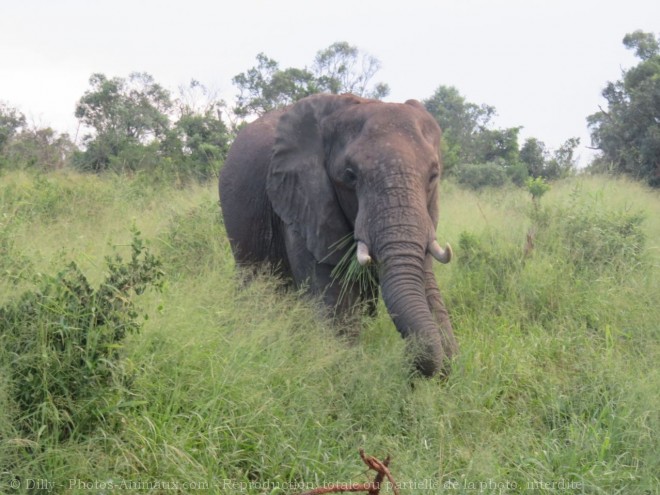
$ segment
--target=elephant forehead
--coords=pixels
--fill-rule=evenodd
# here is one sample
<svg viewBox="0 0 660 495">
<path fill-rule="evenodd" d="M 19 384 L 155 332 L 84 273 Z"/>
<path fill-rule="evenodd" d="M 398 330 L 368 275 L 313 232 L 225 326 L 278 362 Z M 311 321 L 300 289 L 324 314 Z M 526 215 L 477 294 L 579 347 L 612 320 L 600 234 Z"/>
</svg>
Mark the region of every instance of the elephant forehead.
<svg viewBox="0 0 660 495">
<path fill-rule="evenodd" d="M 419 120 L 404 112 L 387 112 L 381 111 L 375 113 L 367 118 L 362 129 L 364 133 L 377 136 L 383 134 L 389 135 L 394 133 L 408 135 L 412 135 L 421 134 L 421 129 Z"/>
<path fill-rule="evenodd" d="M 424 110 L 404 104 L 396 103 L 381 103 L 375 105 L 367 111 L 366 120 L 364 128 L 366 132 L 383 132 L 387 133 L 396 132 L 413 135 L 421 135 L 431 140 L 437 137 L 439 139 L 440 131 L 439 127 L 431 115 Z"/>
<path fill-rule="evenodd" d="M 397 132 L 378 135 L 366 135 L 352 143 L 348 152 L 352 160 L 365 166 L 371 166 L 379 168 L 426 168 L 438 160 L 438 148 L 415 135 Z"/>
<path fill-rule="evenodd" d="M 419 166 L 415 163 L 400 159 L 387 159 L 385 160 L 377 161 L 364 169 L 363 174 L 363 184 L 372 191 L 381 194 L 384 190 L 389 195 L 395 195 L 399 194 L 406 199 L 414 192 L 422 191 L 426 182 L 427 173 Z"/>
<path fill-rule="evenodd" d="M 405 159 L 431 159 L 438 154 L 439 144 L 439 133 L 432 135 L 424 132 L 421 122 L 411 119 L 392 121 L 385 123 L 379 121 L 365 125 L 359 139 L 363 148 L 376 148 L 387 154 L 395 154 Z"/>
</svg>

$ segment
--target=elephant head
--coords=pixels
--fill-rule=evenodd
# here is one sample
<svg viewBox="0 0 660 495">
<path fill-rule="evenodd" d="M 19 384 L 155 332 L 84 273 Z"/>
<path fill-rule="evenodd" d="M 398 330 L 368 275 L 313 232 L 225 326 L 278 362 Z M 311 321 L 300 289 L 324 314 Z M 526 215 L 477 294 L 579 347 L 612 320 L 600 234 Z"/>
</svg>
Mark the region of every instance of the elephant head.
<svg viewBox="0 0 660 495">
<path fill-rule="evenodd" d="M 336 264 L 343 254 L 332 249 L 339 241 L 351 234 L 357 243 L 358 261 L 362 264 L 377 262 L 379 282 L 385 304 L 399 332 L 411 344 L 417 367 L 425 376 L 447 371 L 449 360 L 457 349 L 450 321 L 433 274 L 433 257 L 446 264 L 451 258 L 451 248 L 442 249 L 436 240 L 438 217 L 438 184 L 442 167 L 439 154 L 441 132 L 437 123 L 419 102 L 410 99 L 403 104 L 387 103 L 346 95 L 316 95 L 299 101 L 279 116 L 266 184 L 267 194 L 275 213 L 305 241 L 307 250 L 319 262 Z"/>
</svg>

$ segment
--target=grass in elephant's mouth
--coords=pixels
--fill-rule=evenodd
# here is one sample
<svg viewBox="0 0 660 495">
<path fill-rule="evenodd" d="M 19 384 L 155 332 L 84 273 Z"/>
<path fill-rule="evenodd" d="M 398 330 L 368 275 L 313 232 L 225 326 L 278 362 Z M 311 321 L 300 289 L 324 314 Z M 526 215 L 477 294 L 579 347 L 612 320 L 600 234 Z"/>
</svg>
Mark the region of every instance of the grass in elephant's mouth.
<svg viewBox="0 0 660 495">
<path fill-rule="evenodd" d="M 377 265 L 374 261 L 364 266 L 359 263 L 357 257 L 357 243 L 351 233 L 331 246 L 331 253 L 340 252 L 345 251 L 342 257 L 331 273 L 333 279 L 341 285 L 339 301 L 342 301 L 347 292 L 354 286 L 357 286 L 361 294 L 369 294 L 378 283 L 377 270 Z"/>
</svg>

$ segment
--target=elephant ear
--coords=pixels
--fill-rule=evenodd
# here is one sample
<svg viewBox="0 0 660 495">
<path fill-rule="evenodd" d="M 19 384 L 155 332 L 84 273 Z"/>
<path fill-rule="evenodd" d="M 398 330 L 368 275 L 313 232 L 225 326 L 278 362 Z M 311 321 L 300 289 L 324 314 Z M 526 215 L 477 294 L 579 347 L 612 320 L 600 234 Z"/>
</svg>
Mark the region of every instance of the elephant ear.
<svg viewBox="0 0 660 495">
<path fill-rule="evenodd" d="M 359 98 L 349 95 L 315 95 L 301 100 L 295 104 L 280 118 L 277 128 L 266 186 L 268 196 L 275 212 L 289 228 L 293 229 L 304 238 L 308 251 L 312 253 L 317 261 L 336 264 L 342 256 L 334 245 L 353 231 L 344 215 L 326 170 L 326 144 L 323 137 L 323 121 L 345 107 L 361 103 Z"/>
</svg>

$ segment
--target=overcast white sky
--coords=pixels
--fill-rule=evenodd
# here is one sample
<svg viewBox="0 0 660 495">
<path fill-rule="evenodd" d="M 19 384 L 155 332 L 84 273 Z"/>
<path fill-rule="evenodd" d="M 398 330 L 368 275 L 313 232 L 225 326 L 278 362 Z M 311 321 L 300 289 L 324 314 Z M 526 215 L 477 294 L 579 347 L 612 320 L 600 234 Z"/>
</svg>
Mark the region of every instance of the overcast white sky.
<svg viewBox="0 0 660 495">
<path fill-rule="evenodd" d="M 237 93 L 230 78 L 254 65 L 256 53 L 264 52 L 283 67 L 311 65 L 316 52 L 336 41 L 346 41 L 379 58 L 383 66 L 376 79 L 391 85 L 390 101 L 428 98 L 440 84 L 453 85 L 471 102 L 495 105 L 498 113 L 495 123 L 498 127 L 523 126 L 522 137 L 535 136 L 554 148 L 573 135 L 582 139 L 580 153 L 585 159 L 589 142 L 585 119 L 602 104 L 600 93 L 607 81 L 621 78 L 621 69 L 634 65 L 637 59 L 620 43 L 624 35 L 637 29 L 660 32 L 660 2 L 656 0 L 338 0 L 320 2 L 312 0 L 184 0 L 0 0 L 0 100 L 21 109 L 34 123 L 76 135 L 75 103 L 88 87 L 89 76 L 95 72 L 124 77 L 133 71 L 147 71 L 162 85 L 173 91 L 193 78 L 218 91 L 228 101 Z"/>
</svg>

